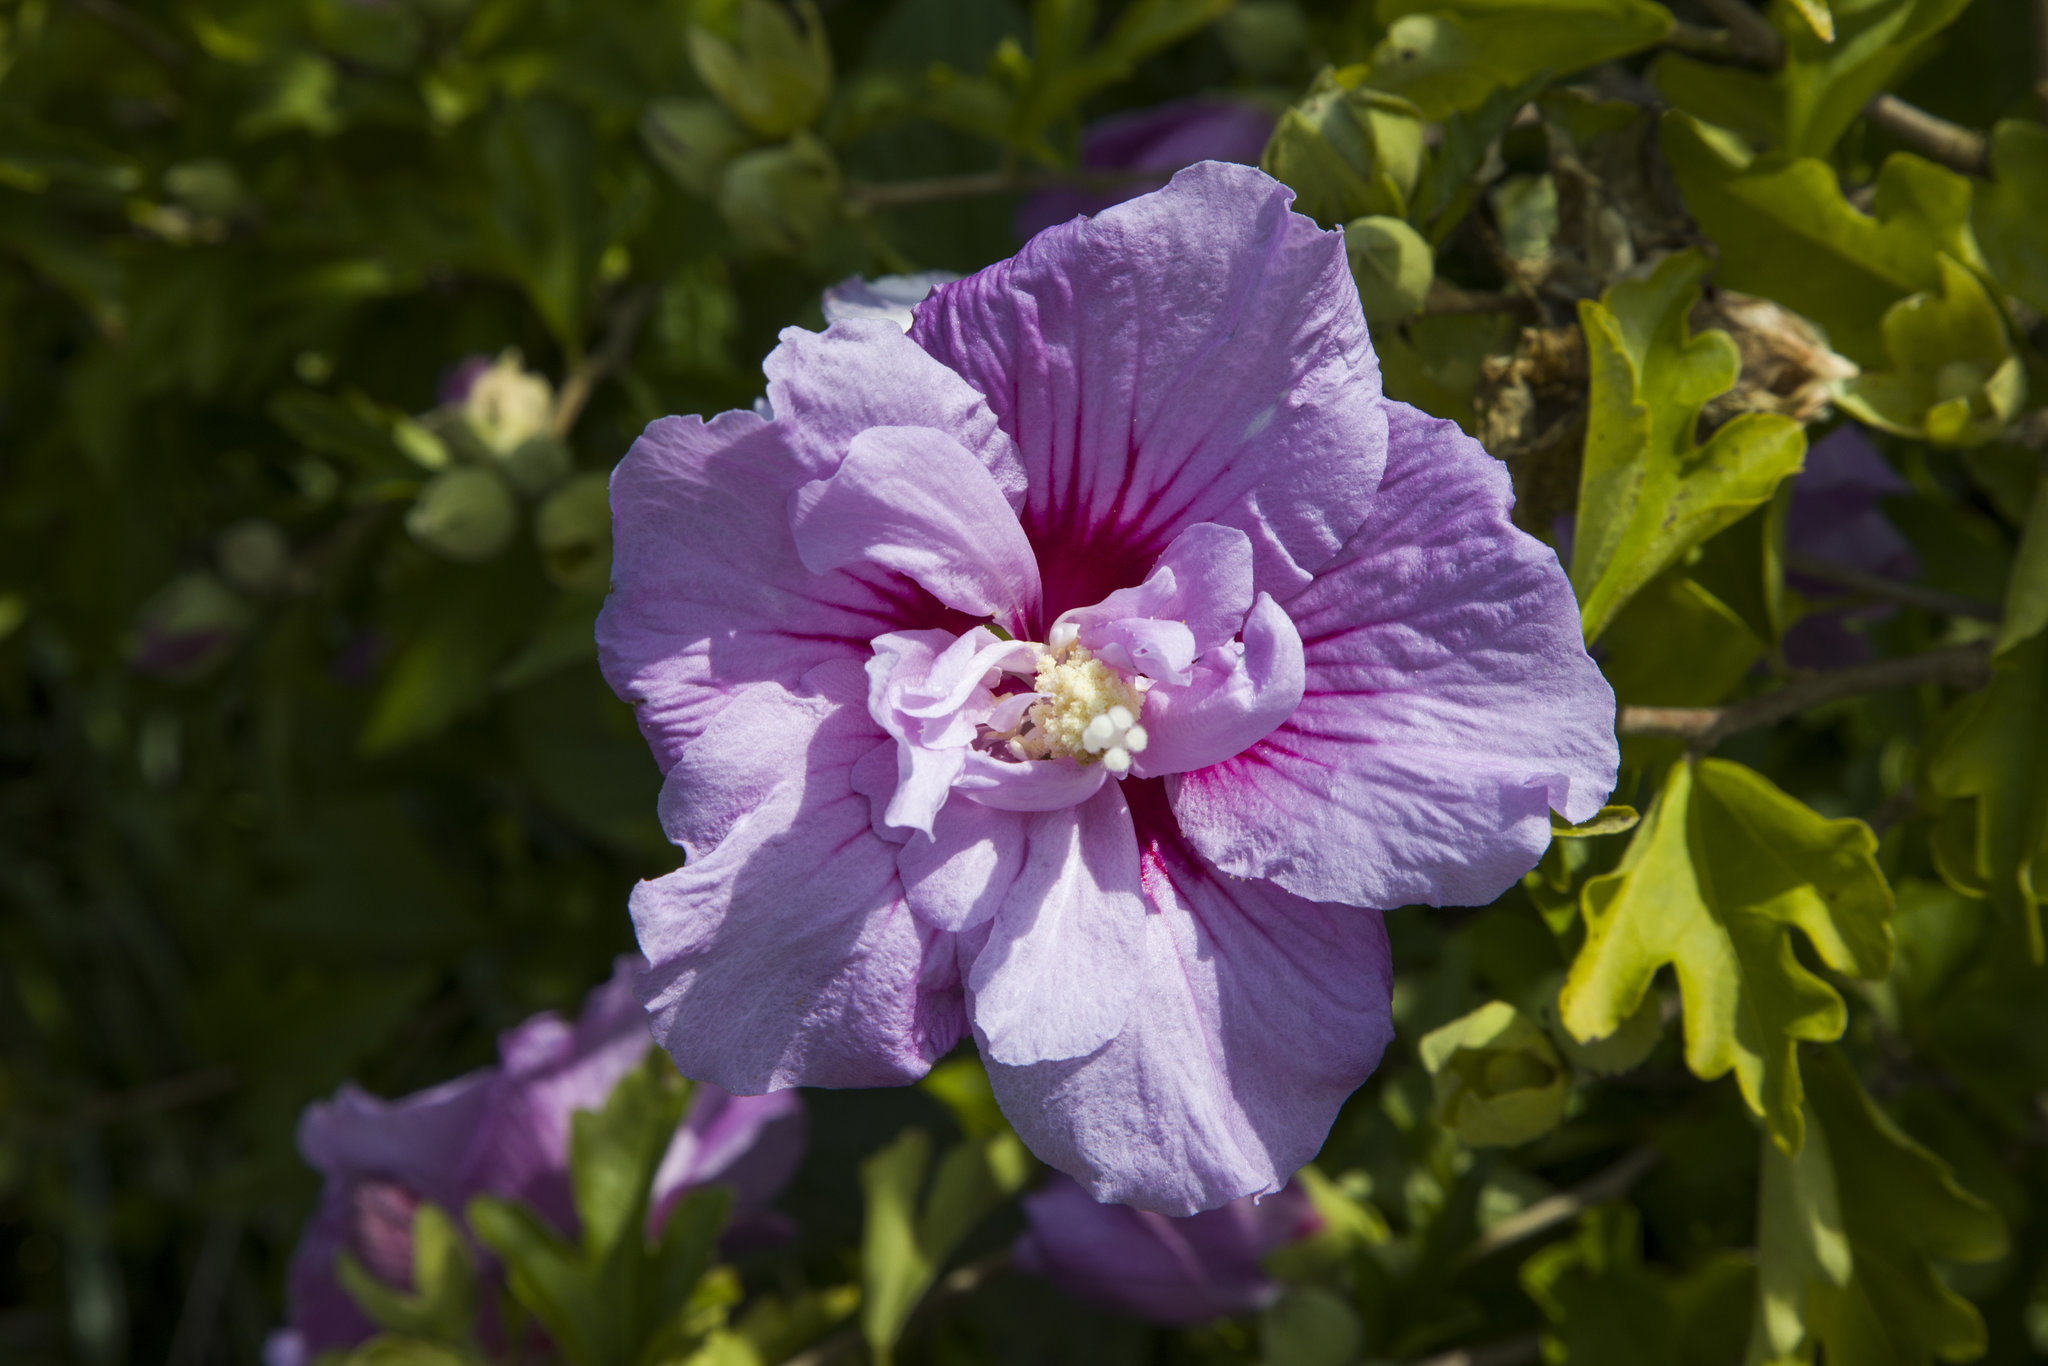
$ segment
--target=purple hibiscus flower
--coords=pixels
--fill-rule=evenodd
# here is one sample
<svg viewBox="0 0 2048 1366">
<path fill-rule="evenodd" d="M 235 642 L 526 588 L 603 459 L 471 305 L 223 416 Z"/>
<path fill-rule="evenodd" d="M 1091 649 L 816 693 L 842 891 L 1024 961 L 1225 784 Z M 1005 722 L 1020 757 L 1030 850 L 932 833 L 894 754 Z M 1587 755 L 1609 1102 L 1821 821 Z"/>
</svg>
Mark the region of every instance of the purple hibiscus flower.
<svg viewBox="0 0 2048 1366">
<path fill-rule="evenodd" d="M 470 1197 L 486 1194 L 525 1200 L 566 1235 L 577 1228 L 567 1168 L 571 1116 L 578 1110 L 600 1108 L 614 1086 L 651 1047 L 646 1020 L 629 987 L 634 961 L 621 958 L 614 977 L 591 993 L 575 1023 L 544 1012 L 500 1037 L 501 1063 L 393 1102 L 346 1084 L 332 1100 L 308 1107 L 299 1127 L 300 1152 L 327 1179 L 320 1206 L 294 1256 L 290 1278 L 291 1326 L 273 1337 L 266 1351 L 269 1366 L 295 1366 L 321 1352 L 362 1342 L 377 1331 L 336 1277 L 335 1256 L 346 1248 L 373 1274 L 398 1288 L 412 1285 L 412 1218 L 421 1202 L 435 1202 L 459 1221 Z M 701 1084 L 655 1178 L 652 1218 L 659 1223 L 686 1189 L 715 1182 L 735 1186 L 740 1211 L 756 1216 L 793 1173 L 803 1148 L 803 1111 L 795 1092 L 740 1099 Z"/>
<path fill-rule="evenodd" d="M 1534 864 L 1549 841 L 1549 811 L 1585 820 L 1610 792 L 1617 766 L 1612 694 L 1583 649 L 1571 590 L 1551 551 L 1511 526 L 1506 471 L 1454 426 L 1385 399 L 1339 236 L 1288 210 L 1288 190 L 1255 169 L 1204 162 L 1156 193 L 1041 233 L 1017 256 L 930 294 L 907 335 L 890 322 L 840 321 L 821 335 L 790 328 L 766 363 L 771 411 L 657 420 L 614 473 L 615 586 L 597 626 L 601 661 L 666 773 L 659 814 L 688 864 L 635 890 L 631 912 L 650 968 L 634 985 L 681 1068 L 738 1093 L 909 1082 L 971 1030 L 1002 1108 L 1032 1150 L 1106 1200 L 1179 1215 L 1278 1188 L 1317 1151 L 1341 1102 L 1375 1066 L 1390 1035 L 1389 959 L 1378 907 L 1488 901 Z"/>
<path fill-rule="evenodd" d="M 1795 479 L 1786 524 L 1787 548 L 1792 554 L 1869 575 L 1906 581 L 1918 577 L 1919 563 L 1909 543 L 1882 512 L 1881 498 L 1911 492 L 1911 487 L 1872 445 L 1860 427 L 1846 423 L 1809 447 L 1803 469 Z M 1870 643 L 1849 623 L 1883 616 L 1887 608 L 1823 612 L 1803 616 L 1787 633 L 1784 641 L 1787 660 L 1800 667 L 1842 667 L 1870 658 Z M 1842 587 L 1792 570 L 1788 583 L 1804 596 L 1818 600 L 1841 597 Z"/>
<path fill-rule="evenodd" d="M 1305 1193 L 1294 1183 L 1258 1202 L 1248 1197 L 1181 1219 L 1119 1205 L 1098 1204 L 1072 1180 L 1056 1176 L 1022 1202 L 1028 1227 L 1014 1247 L 1018 1268 L 1044 1277 L 1072 1296 L 1164 1325 L 1181 1326 L 1252 1312 L 1271 1303 L 1281 1288 L 1265 1274 L 1260 1263 L 1267 1254 L 1318 1232 L 1323 1222 Z"/>
<path fill-rule="evenodd" d="M 1014 225 L 1021 239 L 1079 215 L 1090 215 L 1162 185 L 1172 173 L 1203 160 L 1257 164 L 1277 122 L 1273 110 L 1238 100 L 1190 99 L 1116 115 L 1091 123 L 1082 132 L 1080 163 L 1083 170 L 1099 172 L 1156 171 L 1159 179 L 1148 184 L 1138 181 L 1116 190 L 1053 189 L 1034 195 L 1020 207 Z"/>
</svg>

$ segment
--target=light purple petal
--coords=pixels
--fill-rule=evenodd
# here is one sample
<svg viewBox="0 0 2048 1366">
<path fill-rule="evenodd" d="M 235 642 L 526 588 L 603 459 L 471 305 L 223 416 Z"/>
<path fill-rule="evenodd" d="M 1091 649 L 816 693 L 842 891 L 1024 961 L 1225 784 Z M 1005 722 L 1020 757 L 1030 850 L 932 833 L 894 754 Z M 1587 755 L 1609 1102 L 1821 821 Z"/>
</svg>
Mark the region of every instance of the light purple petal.
<svg viewBox="0 0 2048 1366">
<path fill-rule="evenodd" d="M 822 292 L 821 308 L 828 325 L 846 319 L 884 319 L 906 332 L 911 323 L 914 308 L 936 285 L 960 278 L 957 273 L 940 270 L 903 275 L 887 275 L 871 279 L 850 276 Z"/>
<path fill-rule="evenodd" d="M 996 619 L 1015 635 L 1023 633 L 1040 596 L 1037 562 L 1011 507 L 987 467 L 948 434 L 929 428 L 877 427 L 856 435 L 836 472 L 797 490 L 790 503 L 791 528 L 804 565 L 817 573 L 870 562 L 906 574 L 946 605 L 974 616 Z"/>
<path fill-rule="evenodd" d="M 1082 765 L 1069 757 L 1018 762 L 999 759 L 978 751 L 969 751 L 955 790 L 972 801 L 1006 811 L 1046 811 L 1074 805 L 1091 797 L 1109 777 L 1101 764 Z"/>
<path fill-rule="evenodd" d="M 1019 516 L 1038 553 L 1048 616 L 1100 602 L 1110 591 L 1136 583 L 1182 530 L 1205 521 L 1241 529 L 1252 539 L 1255 586 L 1283 597 L 1337 552 L 1363 519 L 1387 452 L 1378 371 L 1339 236 L 1288 210 L 1290 191 L 1258 170 L 1210 162 L 1182 171 L 1168 189 L 1040 234 L 1015 257 L 938 290 L 920 306 L 910 336 L 981 391 L 1020 450 L 1030 489 Z"/>
<path fill-rule="evenodd" d="M 1276 1190 L 1318 1151 L 1343 1101 L 1373 1069 L 1392 1034 L 1390 959 L 1378 912 L 1306 901 L 1269 883 L 1234 880 L 1209 867 L 1182 841 L 1156 783 L 1122 783 L 1136 819 L 1143 882 L 1152 905 L 1133 1010 L 1117 1038 L 1087 1057 L 1018 1068 L 989 1063 L 989 1076 L 1002 1109 L 1035 1154 L 1087 1186 L 1095 1198 L 1176 1215 L 1212 1208 L 1244 1195 Z"/>
<path fill-rule="evenodd" d="M 1187 1218 L 1174 1218 L 1121 1205 L 1098 1203 L 1070 1179 L 1056 1175 L 1022 1201 L 1027 1227 L 1013 1254 L 1020 1269 L 1045 1277 L 1073 1296 L 1161 1324 L 1183 1326 L 1251 1312 L 1271 1302 L 1281 1287 L 1262 1270 L 1262 1257 L 1313 1233 L 1322 1222 L 1297 1183 L 1256 1202 L 1247 1197 Z"/>
<path fill-rule="evenodd" d="M 1226 647 L 1203 657 L 1189 686 L 1158 685 L 1148 692 L 1142 719 L 1150 741 L 1133 766 L 1139 777 L 1155 777 L 1204 768 L 1233 757 L 1265 737 L 1292 715 L 1304 696 L 1304 650 L 1297 630 L 1285 611 L 1262 593 L 1245 620 L 1242 648 Z"/>
<path fill-rule="evenodd" d="M 1025 826 L 1025 856 L 967 978 L 970 1018 L 988 1056 L 1002 1063 L 1022 1065 L 1089 1054 L 1118 1034 L 1130 1011 L 1140 963 L 1147 907 L 1139 880 L 1138 850 L 1129 812 L 1117 784 L 1109 784 L 1082 805 L 1032 815 Z"/>
<path fill-rule="evenodd" d="M 1511 492 L 1505 469 L 1454 425 L 1390 402 L 1394 450 L 1370 520 L 1339 559 L 1286 606 L 1304 641 L 1307 693 L 1292 717 L 1263 741 L 1228 762 L 1168 779 L 1174 806 L 1190 841 L 1220 868 L 1237 876 L 1269 878 L 1301 896 L 1375 906 L 1488 902 L 1532 866 L 1549 842 L 1549 811 L 1579 822 L 1595 814 L 1613 787 L 1618 763 L 1612 692 L 1583 649 L 1575 600 L 1553 552 L 1509 523 Z"/>
<path fill-rule="evenodd" d="M 1084 645 L 1092 626 L 1128 617 L 1170 620 L 1188 626 L 1198 656 L 1235 637 L 1254 598 L 1252 549 L 1249 538 L 1239 529 L 1201 522 L 1184 530 L 1164 551 L 1140 585 L 1113 591 L 1100 604 L 1069 613 L 1067 618 L 1080 627 Z"/>
<path fill-rule="evenodd" d="M 1197 653 L 1194 633 L 1183 622 L 1139 617 L 1126 617 L 1084 630 L 1080 638 L 1093 654 L 1123 673 L 1138 673 L 1160 682 L 1188 683 L 1192 678 L 1191 669 Z"/>
<path fill-rule="evenodd" d="M 926 988 L 928 948 L 952 953 L 919 927 L 905 902 L 894 864 L 898 847 L 873 834 L 868 799 L 852 788 L 852 769 L 882 738 L 864 707 L 865 678 L 851 665 L 813 673 L 803 694 L 764 684 L 742 695 L 679 757 L 668 782 L 689 786 L 694 807 L 721 814 L 722 837 L 682 869 L 636 888 L 630 906 L 642 950 L 651 966 L 634 987 L 655 1020 L 655 1034 L 684 1073 L 745 1096 L 796 1085 L 854 1086 L 899 1084 L 918 1077 L 957 1040 L 961 1019 L 955 983 Z"/>
<path fill-rule="evenodd" d="M 972 801 L 949 802 L 936 816 L 930 840 L 912 840 L 904 845 L 896 861 L 910 907 L 925 922 L 942 930 L 959 931 L 981 924 L 994 915 L 1024 864 L 1027 813 L 1001 810 Z"/>
<path fill-rule="evenodd" d="M 786 1090 L 762 1096 L 732 1096 L 707 1083 L 699 1083 L 685 1122 L 678 1130 L 655 1175 L 650 1205 L 653 1225 L 658 1228 L 678 1197 L 691 1188 L 718 1183 L 732 1187 L 740 1209 L 761 1209 L 788 1183 L 801 1159 L 805 1141 L 805 1111 L 798 1091 Z"/>
</svg>

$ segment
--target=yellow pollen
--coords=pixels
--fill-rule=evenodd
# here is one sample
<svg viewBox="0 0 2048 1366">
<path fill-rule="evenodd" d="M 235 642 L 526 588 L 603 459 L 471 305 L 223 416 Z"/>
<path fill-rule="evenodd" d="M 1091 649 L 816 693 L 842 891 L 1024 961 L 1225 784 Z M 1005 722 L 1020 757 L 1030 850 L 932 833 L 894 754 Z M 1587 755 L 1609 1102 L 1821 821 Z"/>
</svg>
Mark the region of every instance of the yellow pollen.
<svg viewBox="0 0 2048 1366">
<path fill-rule="evenodd" d="M 1019 737 L 1011 742 L 1011 752 L 1020 758 L 1072 757 L 1083 763 L 1101 762 L 1118 776 L 1130 770 L 1131 756 L 1143 750 L 1148 739 L 1138 719 L 1142 709 L 1143 693 L 1077 643 L 1040 656 L 1033 688 L 1042 698 L 1030 707 Z"/>
</svg>

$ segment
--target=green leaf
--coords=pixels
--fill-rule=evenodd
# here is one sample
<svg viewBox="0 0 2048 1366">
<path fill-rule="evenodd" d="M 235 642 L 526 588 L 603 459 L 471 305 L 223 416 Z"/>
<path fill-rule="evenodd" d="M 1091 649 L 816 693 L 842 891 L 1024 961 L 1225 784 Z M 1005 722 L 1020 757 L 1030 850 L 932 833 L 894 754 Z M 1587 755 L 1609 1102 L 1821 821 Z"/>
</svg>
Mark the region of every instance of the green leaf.
<svg viewBox="0 0 2048 1366">
<path fill-rule="evenodd" d="M 1720 703 L 1750 672 L 1769 647 L 1734 610 L 1687 573 L 1675 568 L 1653 580 L 1623 606 L 1602 636 L 1603 670 L 1619 701 L 1658 706 L 1700 706 Z"/>
<path fill-rule="evenodd" d="M 1674 111 L 1661 124 L 1661 142 L 1688 209 L 1721 251 L 1717 284 L 1770 298 L 1826 329 L 1832 347 L 1863 365 L 1881 364 L 1885 357 L 1880 322 L 1899 297 L 1939 287 L 1938 251 L 1970 265 L 1976 256 L 1967 239 L 1972 190 L 1968 177 L 1907 153 L 1889 156 L 1879 170 L 1867 215 L 1847 203 L 1834 168 L 1818 158 L 1755 157 L 1727 134 Z"/>
<path fill-rule="evenodd" d="M 1872 1103 L 1838 1049 L 1824 1049 L 1808 1063 L 1807 1144 L 1795 1157 L 1765 1143 L 1759 1210 L 1758 1312 L 1753 1327 L 1751 1362 L 1805 1361 L 1817 1345 L 1830 1366 L 1914 1366 L 1932 1359 L 1972 1360 L 1986 1348 L 1985 1324 L 1974 1306 L 1944 1282 L 1935 1261 L 1982 1262 L 2004 1255 L 2006 1228 L 1992 1207 L 1958 1187 L 1946 1165 L 1907 1135 Z"/>
<path fill-rule="evenodd" d="M 665 1054 L 650 1046 L 640 1065 L 618 1080 L 600 1111 L 579 1111 L 572 1116 L 569 1158 L 571 1183 L 587 1256 L 594 1262 L 610 1257 L 625 1238 L 637 1238 L 646 1218 L 653 1177 L 687 1107 L 693 1084 L 681 1079 Z"/>
<path fill-rule="evenodd" d="M 1353 1306 L 1331 1291 L 1315 1285 L 1290 1285 L 1259 1317 L 1259 1341 L 1264 1361 L 1279 1366 L 1347 1366 L 1358 1359 L 1365 1333 Z"/>
<path fill-rule="evenodd" d="M 922 1130 L 909 1129 L 862 1164 L 861 1179 L 867 1209 L 862 1246 L 861 1328 L 879 1366 L 887 1366 L 908 1319 L 960 1242 L 993 1210 L 1023 1187 L 1033 1165 L 1017 1136 L 1007 1131 L 955 1144 L 941 1159 L 922 1202 L 918 1198 L 931 1162 L 931 1141 Z"/>
<path fill-rule="evenodd" d="M 1891 370 L 1858 375 L 1844 382 L 1839 397 L 1840 407 L 1871 426 L 1949 446 L 1977 446 L 1995 438 L 2016 418 L 2026 399 L 2025 369 L 2009 338 L 2003 313 L 1976 275 L 1944 254 L 1938 256 L 1939 290 L 1914 295 L 1892 306 L 1882 320 L 1881 331 Z"/>
<path fill-rule="evenodd" d="M 2001 655 L 2048 628 L 2048 478 L 2037 478 L 2006 589 L 2001 625 L 1994 652 Z"/>
<path fill-rule="evenodd" d="M 1583 838 L 1621 832 L 1636 827 L 1641 817 L 1635 808 L 1621 804 L 1610 804 L 1603 807 L 1594 817 L 1578 825 L 1567 824 L 1553 812 L 1551 824 L 1553 838 Z"/>
<path fill-rule="evenodd" d="M 446 1344 L 418 1338 L 387 1333 L 378 1335 L 342 1354 L 324 1355 L 317 1359 L 319 1366 L 388 1366 L 479 1366 L 485 1360 L 480 1354 L 455 1348 Z"/>
<path fill-rule="evenodd" d="M 477 1196 L 467 1205 L 466 1218 L 473 1233 L 505 1265 L 511 1297 L 537 1318 L 570 1361 L 580 1366 L 594 1366 L 616 1360 L 604 1350 L 612 1335 L 583 1264 L 581 1248 L 565 1240 L 534 1211 L 524 1204 L 491 1196 Z"/>
<path fill-rule="evenodd" d="M 1388 31 L 1371 55 L 1372 86 L 1411 99 L 1429 120 L 1440 120 L 1455 110 L 1477 109 L 1497 89 L 1516 86 L 1543 72 L 1557 78 L 1632 54 L 1663 40 L 1670 33 L 1673 17 L 1663 6 L 1644 0 L 1379 0 L 1377 15 Z"/>
<path fill-rule="evenodd" d="M 2045 952 L 2038 905 L 2048 897 L 2048 888 L 2035 884 L 2034 867 L 2048 849 L 2048 633 L 2037 633 L 1995 656 L 1991 682 L 1984 690 L 1957 702 L 1929 739 L 1927 765 L 1929 785 L 1944 799 L 1975 802 L 1972 869 L 2000 913 L 2025 926 L 2035 962 L 2041 962 Z"/>
<path fill-rule="evenodd" d="M 959 1057 L 936 1064 L 917 1086 L 945 1104 L 965 1137 L 975 1139 L 1010 1131 L 1011 1127 L 998 1106 L 983 1064 L 977 1057 Z"/>
<path fill-rule="evenodd" d="M 1824 36 L 1803 10 L 1819 0 L 1794 0 L 1777 11 L 1777 27 L 1785 39 L 1785 58 L 1778 80 L 1784 92 L 1785 148 L 1793 156 L 1826 157 L 1871 98 L 1887 88 L 1914 61 L 1923 47 L 1967 7 L 1969 0 L 1848 0 L 1833 6 L 1832 34 Z"/>
<path fill-rule="evenodd" d="M 1640 1363 L 1675 1361 L 1678 1356 L 1678 1323 L 1667 1278 L 1643 1267 L 1639 1214 L 1627 1205 L 1599 1205 L 1585 1211 L 1571 1237 L 1542 1249 L 1523 1262 L 1519 1280 L 1551 1326 L 1545 1337 L 1545 1360 L 1568 1361 L 1573 1366 L 1636 1366 Z"/>
<path fill-rule="evenodd" d="M 2001 285 L 2038 312 L 2048 312 L 2048 235 L 2041 231 L 2048 219 L 2048 128 L 2027 120 L 2007 119 L 1994 125 L 1989 145 L 1991 180 L 1978 186 L 1972 210 L 1972 225 L 1988 266 Z"/>
<path fill-rule="evenodd" d="M 811 126 L 822 112 L 832 89 L 833 68 L 830 48 L 815 5 L 803 0 L 796 7 L 802 30 L 787 9 L 771 0 L 711 0 L 697 4 L 699 22 L 690 24 L 687 35 L 690 60 L 703 83 L 738 120 L 765 140 L 780 140 Z"/>
<path fill-rule="evenodd" d="M 1630 597 L 1696 546 L 1770 497 L 1780 480 L 1798 469 L 1804 450 L 1804 435 L 1796 421 L 1770 414 L 1746 414 L 1720 427 L 1705 446 L 1695 446 L 1694 429 L 1705 402 L 1732 387 L 1741 367 L 1734 341 L 1718 330 L 1690 336 L 1687 321 L 1706 261 L 1690 250 L 1667 258 L 1644 280 L 1618 282 L 1597 302 L 1581 301 L 1580 315 L 1589 351 L 1591 390 L 1571 576 L 1581 599 L 1586 640 L 1596 639 Z"/>
<path fill-rule="evenodd" d="M 1675 765 L 1615 872 L 1592 879 L 1581 894 L 1586 936 L 1560 996 L 1560 1018 L 1581 1042 L 1606 1038 L 1638 1010 L 1659 968 L 1673 966 L 1682 993 L 1688 1067 L 1703 1080 L 1734 1071 L 1744 1098 L 1788 1151 L 1797 1151 L 1802 1136 L 1797 1042 L 1839 1038 L 1848 1017 L 1839 993 L 1799 961 L 1792 935 L 1798 929 L 1825 966 L 1848 975 L 1877 980 L 1890 970 L 1892 897 L 1875 859 L 1876 839 L 1862 821 L 1824 819 L 1747 767 L 1705 758 Z"/>
<path fill-rule="evenodd" d="M 1496 1000 L 1425 1035 L 1418 1046 L 1424 1068 L 1433 1078 L 1438 1120 L 1472 1146 L 1506 1146 L 1524 1143 L 1552 1131 L 1561 1122 L 1570 1091 L 1570 1075 L 1541 1026 L 1508 1003 Z"/>
<path fill-rule="evenodd" d="M 1666 50 L 1653 61 L 1647 75 L 1666 103 L 1706 124 L 1737 134 L 1752 146 L 1768 146 L 1783 142 L 1782 98 L 1772 75 L 1741 67 L 1697 60 Z"/>
</svg>

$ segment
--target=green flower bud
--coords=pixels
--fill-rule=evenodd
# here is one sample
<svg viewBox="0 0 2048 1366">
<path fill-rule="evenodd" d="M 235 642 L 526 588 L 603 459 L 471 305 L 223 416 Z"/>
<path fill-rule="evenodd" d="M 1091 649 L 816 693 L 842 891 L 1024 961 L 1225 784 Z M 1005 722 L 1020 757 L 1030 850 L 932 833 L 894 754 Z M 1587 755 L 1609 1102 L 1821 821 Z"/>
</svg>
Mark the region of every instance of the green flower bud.
<svg viewBox="0 0 2048 1366">
<path fill-rule="evenodd" d="M 1526 1142 L 1553 1130 L 1561 1120 L 1569 1093 L 1569 1076 L 1550 1040 L 1536 1022 L 1508 1004 L 1496 1000 L 1422 1038 L 1419 1050 L 1425 1069 L 1433 1076 L 1438 1119 L 1471 1146 L 1505 1146 Z"/>
<path fill-rule="evenodd" d="M 1403 216 L 1420 173 L 1423 153 L 1420 113 L 1408 101 L 1356 86 L 1356 76 L 1326 71 L 1318 77 L 1305 100 L 1282 116 L 1261 160 L 1262 168 L 1297 191 L 1297 209 L 1328 225 L 1367 215 Z"/>
<path fill-rule="evenodd" d="M 807 133 L 800 133 L 783 145 L 751 151 L 734 159 L 725 170 L 718 196 L 718 209 L 740 240 L 782 254 L 795 254 L 828 230 L 839 217 L 842 184 L 837 164 L 824 144 Z"/>
<path fill-rule="evenodd" d="M 603 591 L 609 580 L 611 544 L 611 522 L 607 475 L 586 472 L 561 485 L 540 505 L 535 516 L 535 537 L 551 580 L 564 588 L 595 592 Z"/>
<path fill-rule="evenodd" d="M 785 9 L 771 0 L 700 0 L 686 38 L 692 63 L 705 85 L 740 122 L 765 139 L 781 139 L 810 126 L 822 112 L 832 87 L 833 74 L 829 45 L 814 4 L 800 0 L 801 31 Z"/>
<path fill-rule="evenodd" d="M 505 548 L 516 526 L 519 510 L 511 492 L 498 475 L 484 468 L 465 467 L 448 470 L 429 481 L 416 498 L 405 519 L 407 531 L 420 544 L 447 559 L 460 563 L 480 563 L 493 558 Z"/>
<path fill-rule="evenodd" d="M 291 572 L 291 548 L 284 531 L 268 519 L 250 518 L 235 523 L 224 530 L 216 540 L 216 560 L 222 576 L 230 584 L 246 592 L 259 595 L 272 594 L 286 586 Z"/>
<path fill-rule="evenodd" d="M 720 176 L 728 162 L 748 145 L 748 134 L 721 108 L 711 101 L 671 98 L 653 100 L 644 112 L 639 126 L 642 138 L 655 160 L 681 187 L 708 199 L 716 195 Z"/>
<path fill-rule="evenodd" d="M 564 443 L 551 436 L 546 434 L 530 437 L 511 450 L 498 457 L 497 467 L 518 493 L 530 498 L 539 496 L 568 476 L 573 467 L 573 456 Z"/>
<path fill-rule="evenodd" d="M 1374 322 L 1393 322 L 1413 315 L 1420 310 L 1433 282 L 1434 254 L 1429 243 L 1403 220 L 1384 216 L 1356 218 L 1344 226 L 1346 252 L 1367 320 Z"/>
</svg>

